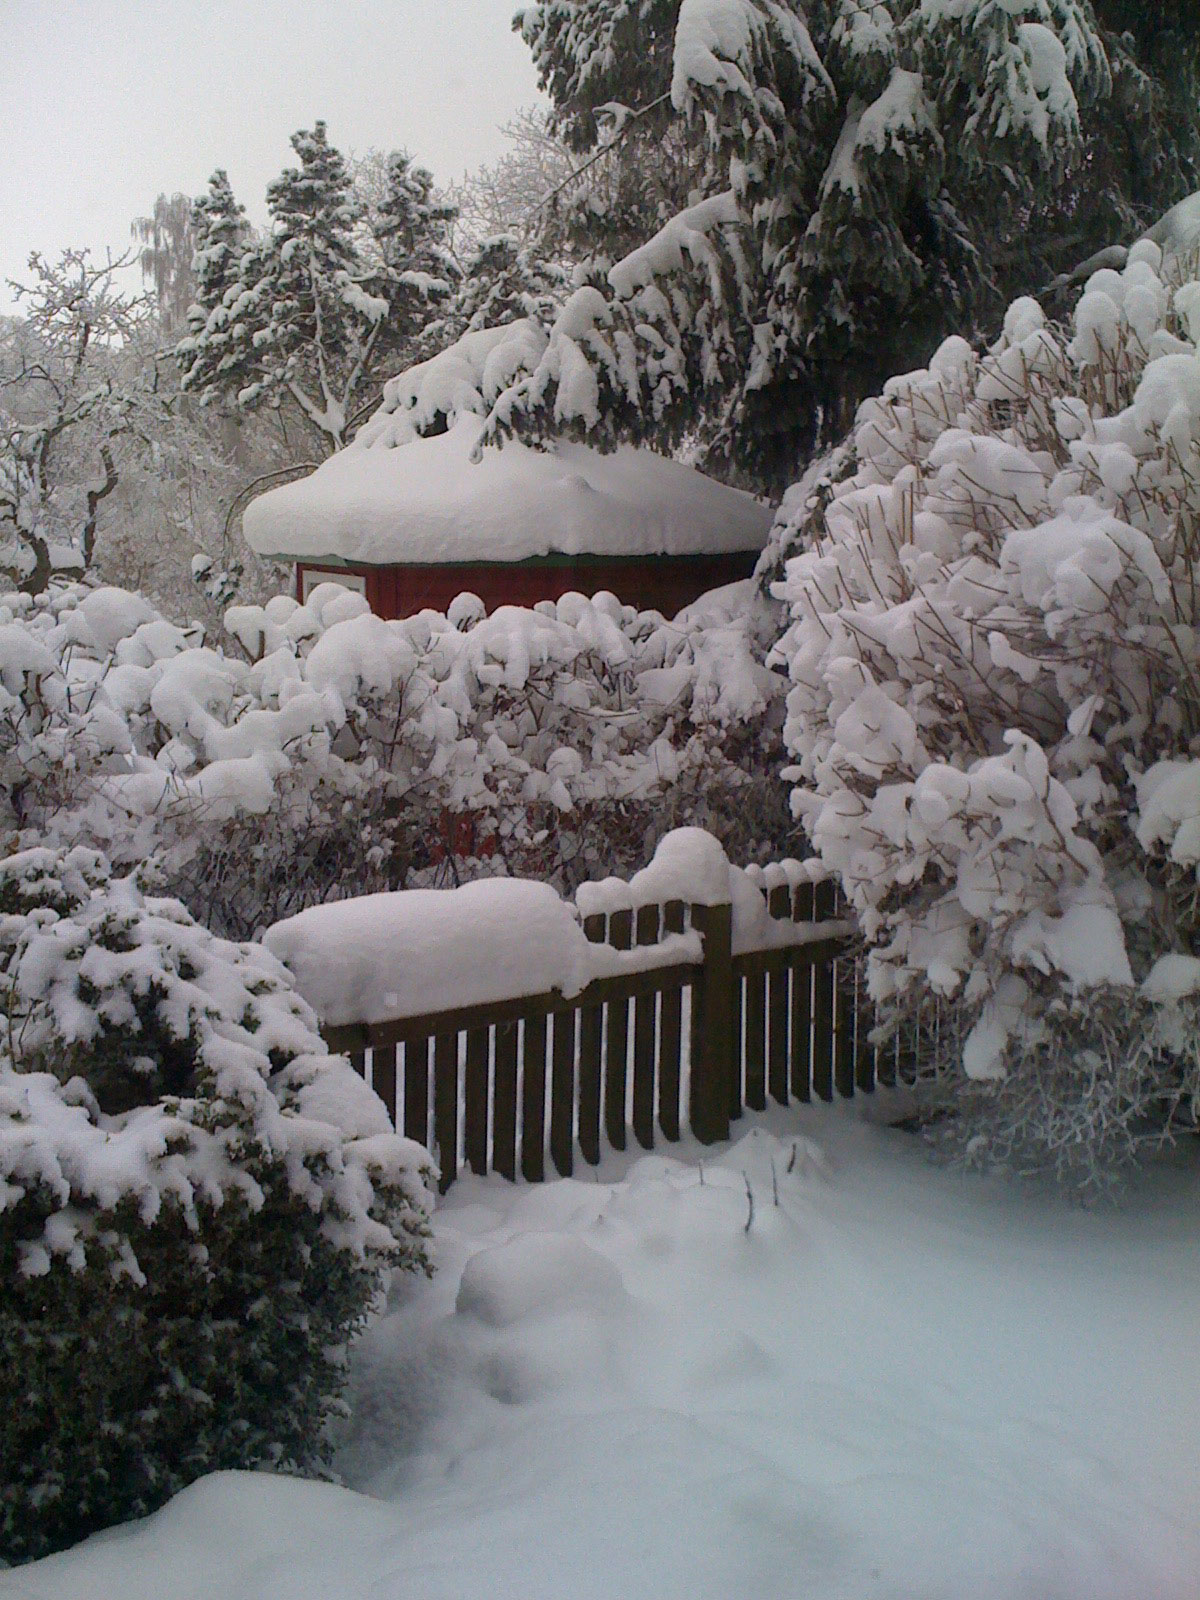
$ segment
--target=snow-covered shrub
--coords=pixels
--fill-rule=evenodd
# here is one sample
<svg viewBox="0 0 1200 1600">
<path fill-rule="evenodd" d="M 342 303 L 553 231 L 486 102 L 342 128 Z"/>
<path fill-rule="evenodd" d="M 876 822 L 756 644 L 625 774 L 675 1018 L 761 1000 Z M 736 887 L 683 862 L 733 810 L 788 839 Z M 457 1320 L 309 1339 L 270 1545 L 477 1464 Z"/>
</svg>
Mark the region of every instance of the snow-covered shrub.
<svg viewBox="0 0 1200 1600">
<path fill-rule="evenodd" d="M 225 636 L 209 645 L 163 618 L 143 598 L 115 589 L 54 588 L 43 597 L 0 596 L 0 781 L 0 823 L 16 830 L 20 844 L 89 842 L 125 869 L 154 856 L 164 885 L 214 930 L 240 936 L 322 899 L 500 870 L 547 877 L 566 890 L 588 877 L 642 864 L 663 832 L 683 822 L 709 826 L 743 860 L 772 847 L 789 825 L 778 770 L 783 678 L 762 668 L 761 651 L 739 601 L 720 598 L 674 622 L 622 605 L 611 595 L 569 595 L 528 610 L 504 607 L 488 617 L 464 595 L 449 610 L 386 623 L 369 613 L 361 596 L 324 584 L 302 606 L 287 596 L 227 611 Z"/>
<path fill-rule="evenodd" d="M 112 879 L 99 854 L 79 848 L 66 853 L 37 848 L 0 861 L 0 1352 L 0 1556 L 18 1561 L 70 1542 L 97 1528 L 148 1512 L 202 1472 L 236 1466 L 314 1467 L 325 1459 L 324 1423 L 338 1406 L 343 1354 L 390 1268 L 426 1268 L 428 1156 L 392 1131 L 384 1107 L 343 1058 L 329 1056 L 285 970 L 259 946 L 229 944 L 196 925 L 177 901 L 146 897 L 130 879 Z"/>
<path fill-rule="evenodd" d="M 1091 277 L 1067 330 L 1050 325 L 1030 298 L 1012 304 L 999 342 L 980 356 L 958 337 L 944 342 L 927 369 L 897 378 L 861 407 L 845 451 L 790 496 L 780 537 L 787 573 L 774 591 L 791 606 L 791 623 L 777 649 L 792 678 L 785 738 L 795 758 L 793 806 L 825 863 L 838 873 L 870 942 L 869 989 L 886 1017 L 903 1018 L 938 1003 L 969 1089 L 975 1150 L 1094 1182 L 1181 1117 L 1194 1118 L 1200 1089 L 1200 967 L 1196 950 L 1200 795 L 1200 281 L 1143 241 L 1123 269 Z"/>
</svg>

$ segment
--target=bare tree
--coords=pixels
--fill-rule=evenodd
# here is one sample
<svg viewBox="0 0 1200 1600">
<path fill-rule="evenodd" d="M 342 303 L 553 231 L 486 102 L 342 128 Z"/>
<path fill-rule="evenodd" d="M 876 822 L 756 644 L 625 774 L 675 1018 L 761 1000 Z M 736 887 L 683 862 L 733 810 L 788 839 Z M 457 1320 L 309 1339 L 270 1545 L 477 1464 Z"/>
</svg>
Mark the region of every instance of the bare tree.
<svg viewBox="0 0 1200 1600">
<path fill-rule="evenodd" d="M 195 283 L 192 266 L 195 244 L 192 222 L 193 201 L 190 196 L 177 192 L 169 196 L 163 193 L 158 194 L 150 217 L 137 217 L 131 225 L 131 236 L 142 245 L 138 258 L 144 280 L 153 284 L 160 322 L 165 332 L 178 332 L 186 325 L 188 309 L 195 297 Z"/>
<path fill-rule="evenodd" d="M 484 164 L 448 191 L 459 212 L 453 244 L 460 255 L 467 255 L 486 239 L 504 233 L 526 238 L 547 198 L 569 180 L 579 161 L 550 127 L 546 110 L 535 106 L 521 109 L 501 130 L 511 146 L 493 165 Z"/>
<path fill-rule="evenodd" d="M 87 568 L 93 560 L 100 505 L 114 492 L 119 480 L 116 441 L 132 427 L 136 401 L 118 376 L 119 356 L 152 312 L 149 296 L 126 297 L 116 286 L 115 276 L 129 261 L 129 255 L 95 264 L 86 250 L 65 250 L 55 263 L 34 252 L 29 259 L 32 284 L 10 283 L 26 315 L 10 327 L 0 355 L 0 571 L 29 592 L 40 593 L 57 567 Z"/>
</svg>

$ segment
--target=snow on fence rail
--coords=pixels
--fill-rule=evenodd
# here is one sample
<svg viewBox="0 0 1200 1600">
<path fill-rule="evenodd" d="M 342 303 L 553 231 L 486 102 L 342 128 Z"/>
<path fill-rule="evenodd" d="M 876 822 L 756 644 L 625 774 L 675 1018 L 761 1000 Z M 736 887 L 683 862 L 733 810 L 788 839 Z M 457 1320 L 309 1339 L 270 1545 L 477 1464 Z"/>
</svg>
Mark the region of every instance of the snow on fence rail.
<svg viewBox="0 0 1200 1600">
<path fill-rule="evenodd" d="M 329 1048 L 347 1054 L 380 1095 L 399 1130 L 436 1151 L 444 1191 L 462 1167 L 535 1181 L 545 1178 L 547 1152 L 558 1174 L 571 1175 L 577 1155 L 595 1166 L 603 1145 L 624 1150 L 630 1130 L 641 1148 L 679 1139 L 684 1123 L 705 1144 L 724 1140 L 743 1108 L 849 1096 L 896 1079 L 897 1059 L 868 1045 L 850 922 L 839 917 L 834 884 L 815 880 L 809 864 L 791 861 L 745 870 L 731 866 L 717 840 L 697 829 L 681 829 L 663 839 L 652 865 L 629 880 L 583 885 L 572 908 L 545 885 L 502 878 L 444 891 L 403 891 L 314 907 L 269 929 L 264 941 L 290 968 L 319 1016 Z"/>
</svg>

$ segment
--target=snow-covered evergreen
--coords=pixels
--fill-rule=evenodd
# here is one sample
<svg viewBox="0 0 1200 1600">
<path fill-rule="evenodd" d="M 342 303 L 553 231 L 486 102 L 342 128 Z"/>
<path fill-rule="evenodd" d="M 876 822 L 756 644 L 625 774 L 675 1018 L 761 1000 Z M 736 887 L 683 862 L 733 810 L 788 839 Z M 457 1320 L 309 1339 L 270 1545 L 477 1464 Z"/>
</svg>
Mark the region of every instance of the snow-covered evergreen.
<svg viewBox="0 0 1200 1600">
<path fill-rule="evenodd" d="M 1173 20 L 1178 49 L 1168 64 L 1155 25 L 1127 18 L 1121 5 L 1051 0 L 1016 6 L 985 0 L 850 0 L 804 8 L 758 0 L 550 0 L 525 6 L 516 18 L 555 105 L 555 128 L 584 157 L 573 260 L 575 292 L 547 323 L 544 354 L 499 397 L 490 418 L 497 432 L 651 437 L 669 447 L 699 427 L 713 460 L 735 464 L 763 483 L 781 483 L 814 440 L 835 438 L 849 424 L 854 404 L 893 373 L 925 358 L 948 329 L 1000 313 L 1004 288 L 1035 288 L 1113 238 L 1130 237 L 1197 180 L 1195 128 L 1171 114 L 1166 71 L 1193 83 L 1200 46 L 1194 23 Z M 571 185 L 544 210 L 548 254 L 559 248 Z M 593 162 L 626 178 L 588 190 Z M 1124 145 L 1104 140 L 1114 114 L 1121 116 Z"/>
<path fill-rule="evenodd" d="M 318 120 L 313 129 L 296 132 L 291 141 L 300 163 L 268 185 L 269 233 L 260 241 L 246 236 L 224 172 L 213 175 L 208 196 L 197 204 L 199 296 L 188 336 L 175 347 L 186 387 L 208 400 L 220 398 L 246 409 L 289 402 L 327 453 L 345 442 L 347 425 L 372 392 L 382 362 L 396 360 L 447 297 L 457 270 L 447 251 L 447 230 L 454 211 L 432 194 L 432 177 L 402 153 L 389 158 L 382 197 L 369 217 L 350 168 Z"/>
<path fill-rule="evenodd" d="M 244 207 L 236 201 L 226 172 L 219 168 L 209 181 L 208 192 L 194 201 L 192 225 L 196 247 L 193 263 L 197 299 L 188 312 L 188 332 L 177 347 L 184 387 L 205 401 L 234 394 L 246 385 L 253 356 L 252 329 L 245 315 L 253 301 L 252 291 L 257 272 L 251 269 L 257 258 L 251 251 Z"/>
<path fill-rule="evenodd" d="M 177 901 L 146 896 L 132 879 L 113 880 L 101 855 L 77 846 L 66 853 L 39 848 L 0 860 L 0 993 L 6 1025 L 0 1045 L 0 1264 L 3 1274 L 0 1454 L 6 1469 L 0 1504 L 0 1550 L 6 1560 L 38 1555 L 113 1522 L 146 1513 L 215 1464 L 312 1466 L 328 1454 L 323 1424 L 337 1408 L 345 1351 L 390 1268 L 424 1268 L 431 1173 L 426 1151 L 393 1133 L 385 1108 L 343 1059 L 330 1056 L 285 970 L 260 946 L 229 944 L 197 925 Z"/>
</svg>

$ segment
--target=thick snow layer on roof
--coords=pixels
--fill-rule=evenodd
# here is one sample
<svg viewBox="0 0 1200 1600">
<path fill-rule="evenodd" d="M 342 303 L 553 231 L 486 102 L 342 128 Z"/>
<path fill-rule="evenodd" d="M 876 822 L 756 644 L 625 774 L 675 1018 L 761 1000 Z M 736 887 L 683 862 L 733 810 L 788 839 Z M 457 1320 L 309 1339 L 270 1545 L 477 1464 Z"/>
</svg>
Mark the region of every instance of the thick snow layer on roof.
<svg viewBox="0 0 1200 1600">
<path fill-rule="evenodd" d="M 390 447 L 381 439 L 353 443 L 305 479 L 268 492 L 251 503 L 243 518 L 246 541 L 259 553 L 305 560 L 334 558 L 353 563 L 384 564 L 514 561 L 557 553 L 619 556 L 712 554 L 759 549 L 765 544 L 772 512 L 750 495 L 715 482 L 694 469 L 650 451 L 624 447 L 606 456 L 582 444 L 560 443 L 553 452 L 537 452 L 516 441 L 484 449 L 477 464 L 470 461 L 484 422 L 467 414 L 446 433 Z"/>
</svg>

